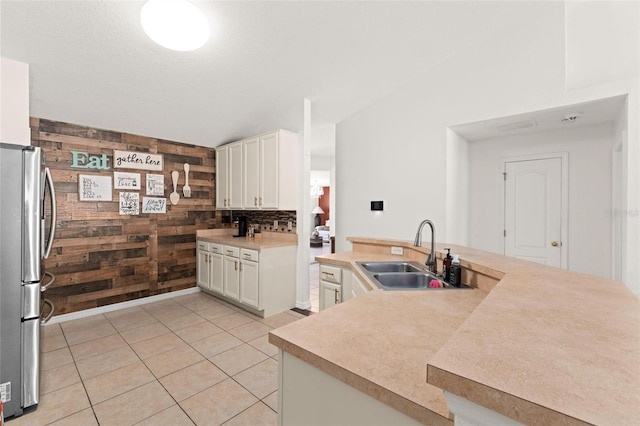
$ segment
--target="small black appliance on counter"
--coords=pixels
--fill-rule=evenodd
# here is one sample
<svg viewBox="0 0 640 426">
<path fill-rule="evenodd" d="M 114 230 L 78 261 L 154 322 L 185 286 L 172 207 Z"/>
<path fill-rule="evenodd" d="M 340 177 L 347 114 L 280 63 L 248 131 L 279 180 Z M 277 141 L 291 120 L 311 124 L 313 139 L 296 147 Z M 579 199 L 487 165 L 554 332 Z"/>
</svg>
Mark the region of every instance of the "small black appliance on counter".
<svg viewBox="0 0 640 426">
<path fill-rule="evenodd" d="M 247 217 L 245 216 L 239 216 L 237 217 L 238 223 L 238 235 L 234 235 L 234 237 L 245 237 L 247 233 Z"/>
</svg>

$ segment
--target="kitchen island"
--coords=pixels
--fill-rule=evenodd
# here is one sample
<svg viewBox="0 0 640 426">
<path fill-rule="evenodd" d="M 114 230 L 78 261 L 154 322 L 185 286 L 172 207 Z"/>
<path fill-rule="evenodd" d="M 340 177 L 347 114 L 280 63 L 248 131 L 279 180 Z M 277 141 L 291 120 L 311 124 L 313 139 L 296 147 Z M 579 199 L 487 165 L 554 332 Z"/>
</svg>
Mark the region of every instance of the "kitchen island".
<svg viewBox="0 0 640 426">
<path fill-rule="evenodd" d="M 446 391 L 521 423 L 532 424 L 640 424 L 640 302 L 622 283 L 447 244 L 460 257 L 464 281 L 475 290 L 385 292 L 378 290 L 354 262 L 359 261 L 402 259 L 424 261 L 429 250 L 404 242 L 351 237 L 353 252 L 317 257 L 320 262 L 348 268 L 372 291 L 296 323 L 273 331 L 269 340 L 281 349 L 281 380 L 287 381 L 287 368 L 299 361 L 377 402 L 405 416 L 406 420 L 429 424 L 451 424 L 453 418 L 442 391 Z M 279 413 L 282 424 L 289 424 L 291 394 L 298 394 L 296 403 L 304 402 L 305 388 L 282 392 Z M 344 416 L 353 415 L 350 423 L 357 424 L 358 414 L 350 413 L 348 400 L 341 409 Z M 390 246 L 403 248 L 404 256 L 390 255 Z M 329 412 L 333 409 L 317 399 L 314 403 Z M 445 245 L 438 244 L 435 248 L 440 260 Z"/>
</svg>

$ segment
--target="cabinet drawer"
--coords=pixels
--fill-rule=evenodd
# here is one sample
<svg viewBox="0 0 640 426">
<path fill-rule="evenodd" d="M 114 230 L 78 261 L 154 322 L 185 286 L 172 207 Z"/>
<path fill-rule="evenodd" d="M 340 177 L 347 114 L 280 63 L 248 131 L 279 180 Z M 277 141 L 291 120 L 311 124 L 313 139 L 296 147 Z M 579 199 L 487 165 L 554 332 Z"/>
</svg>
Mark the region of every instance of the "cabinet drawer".
<svg viewBox="0 0 640 426">
<path fill-rule="evenodd" d="M 213 253 L 223 254 L 223 245 L 221 244 L 213 243 L 209 243 L 209 251 Z"/>
<path fill-rule="evenodd" d="M 328 282 L 332 282 L 340 284 L 342 283 L 342 272 L 341 268 L 322 265 L 320 265 L 320 279 Z"/>
<path fill-rule="evenodd" d="M 259 258 L 259 252 L 255 250 L 246 249 L 242 248 L 240 252 L 240 258 L 243 260 L 258 262 Z"/>
<path fill-rule="evenodd" d="M 236 257 L 236 258 L 240 256 L 239 255 L 240 250 L 238 247 L 228 246 L 224 246 L 224 254 L 225 256 Z"/>
<path fill-rule="evenodd" d="M 197 246 L 198 250 L 209 251 L 209 245 L 210 243 L 198 240 L 197 242 Z"/>
</svg>

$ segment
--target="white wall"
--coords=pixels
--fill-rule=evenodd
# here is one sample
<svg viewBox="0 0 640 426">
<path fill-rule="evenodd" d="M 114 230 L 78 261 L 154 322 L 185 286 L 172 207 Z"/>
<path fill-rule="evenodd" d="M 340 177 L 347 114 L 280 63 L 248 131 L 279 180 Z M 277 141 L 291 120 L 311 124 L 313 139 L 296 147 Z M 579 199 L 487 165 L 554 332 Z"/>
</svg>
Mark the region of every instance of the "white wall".
<svg viewBox="0 0 640 426">
<path fill-rule="evenodd" d="M 0 58 L 0 142 L 24 145 L 30 145 L 29 112 L 29 65 L 24 63 L 5 58 Z"/>
<path fill-rule="evenodd" d="M 504 227 L 503 198 L 504 181 L 502 175 L 504 158 L 532 154 L 568 152 L 569 215 L 568 238 L 567 244 L 568 252 L 568 269 L 575 271 L 611 278 L 611 195 L 611 149 L 614 138 L 613 123 L 594 126 L 572 127 L 559 130 L 507 136 L 469 143 L 469 188 L 470 198 L 469 245 L 479 249 L 502 254 L 504 241 L 502 231 Z"/>
<path fill-rule="evenodd" d="M 336 240 L 337 251 L 350 249 L 346 236 L 367 236 L 411 240 L 420 221 L 428 217 L 436 224 L 440 241 L 447 242 L 449 229 L 446 191 L 456 190 L 447 180 L 447 128 L 453 125 L 541 110 L 618 95 L 629 94 L 628 163 L 637 170 L 640 162 L 638 103 L 639 80 L 637 73 L 633 78 L 607 82 L 596 86 L 567 90 L 565 68 L 565 11 L 563 2 L 540 2 L 537 14 L 530 14 L 524 22 L 514 22 L 510 29 L 494 33 L 428 72 L 414 78 L 397 91 L 337 125 L 336 150 L 337 215 Z M 640 295 L 640 225 L 637 217 L 629 216 L 626 227 L 630 235 L 627 244 L 627 285 Z M 627 177 L 627 209 L 638 209 L 640 205 L 640 177 L 638 172 L 630 170 Z M 385 211 L 379 216 L 369 211 L 369 200 L 385 200 Z M 618 40 L 608 40 L 613 49 Z M 639 52 L 627 52 L 633 56 Z"/>
</svg>

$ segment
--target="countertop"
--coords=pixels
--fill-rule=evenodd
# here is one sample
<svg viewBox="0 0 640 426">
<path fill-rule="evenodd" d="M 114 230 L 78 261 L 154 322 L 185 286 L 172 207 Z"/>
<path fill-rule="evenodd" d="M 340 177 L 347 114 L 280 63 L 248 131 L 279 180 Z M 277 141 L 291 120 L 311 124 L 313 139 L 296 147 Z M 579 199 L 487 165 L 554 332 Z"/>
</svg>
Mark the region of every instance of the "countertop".
<svg viewBox="0 0 640 426">
<path fill-rule="evenodd" d="M 269 248 L 297 245 L 297 234 L 287 234 L 275 232 L 261 232 L 258 237 L 251 238 L 247 237 L 232 237 L 238 230 L 226 229 L 212 229 L 210 230 L 199 230 L 196 235 L 197 239 L 203 241 L 216 243 L 249 249 L 258 250 Z"/>
<path fill-rule="evenodd" d="M 640 424 L 640 301 L 624 284 L 605 279 L 545 266 L 446 243 L 460 256 L 462 267 L 498 278 L 488 291 L 392 292 L 374 291 L 272 332 L 269 341 L 290 353 L 420 421 L 446 420 L 448 413 L 441 388 L 527 424 Z M 424 258 L 429 248 L 413 248 L 410 242 L 350 237 L 356 251 L 317 257 L 322 262 L 351 268 L 361 281 L 367 281 L 354 261 L 396 259 L 400 257 L 388 255 L 390 245 L 404 247 L 406 259 Z M 436 250 L 441 257 L 445 244 L 437 244 Z M 327 341 L 326 326 L 334 331 Z"/>
</svg>

